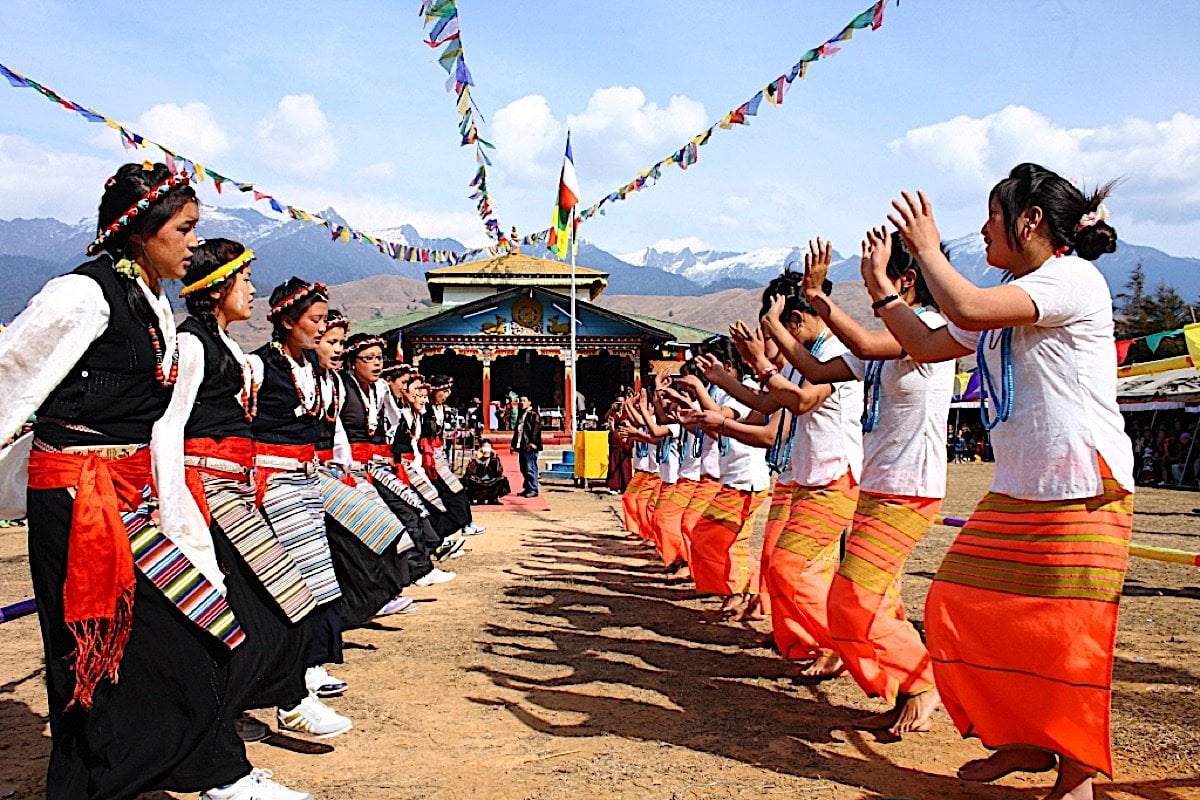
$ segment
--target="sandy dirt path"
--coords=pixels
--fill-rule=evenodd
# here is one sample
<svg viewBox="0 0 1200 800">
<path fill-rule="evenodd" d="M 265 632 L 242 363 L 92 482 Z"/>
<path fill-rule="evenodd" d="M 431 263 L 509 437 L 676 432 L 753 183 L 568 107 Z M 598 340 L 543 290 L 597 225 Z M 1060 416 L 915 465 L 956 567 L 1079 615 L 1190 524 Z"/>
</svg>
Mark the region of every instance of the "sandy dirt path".
<svg viewBox="0 0 1200 800">
<path fill-rule="evenodd" d="M 350 691 L 330 704 L 354 720 L 355 730 L 332 741 L 334 753 L 308 757 L 256 743 L 248 748 L 252 761 L 319 798 L 544 799 L 746 800 L 764 798 L 1035 798 L 1046 792 L 1046 776 L 1011 777 L 994 786 L 967 785 L 953 777 L 957 766 L 984 751 L 957 736 L 944 712 L 937 712 L 933 732 L 890 743 L 846 728 L 852 718 L 879 707 L 846 678 L 817 687 L 796 687 L 781 676 L 786 667 L 771 651 L 753 646 L 763 630 L 721 622 L 715 605 L 684 588 L 665 584 L 652 550 L 622 535 L 618 498 L 548 485 L 549 513 L 501 512 L 478 515 L 490 531 L 470 540 L 468 556 L 451 562 L 461 577 L 450 585 L 412 591 L 420 610 L 348 632 L 346 663 L 333 671 L 350 683 Z M 1129 570 L 1116 652 L 1114 714 L 1117 779 L 1102 784 L 1100 797 L 1163 800 L 1200 797 L 1200 626 L 1200 570 L 1139 561 Z M 0 800 L 41 797 L 48 747 L 36 617 L 0 625 Z M 1200 494 L 1148 489 L 1139 493 L 1134 538 L 1146 544 L 1200 551 Z M 911 559 L 904 592 L 913 620 L 920 624 L 923 595 L 954 530 L 937 526 Z M 0 528 L 0 605 L 29 596 L 24 530 Z M 965 515 L 988 485 L 989 465 L 952 465 L 946 513 Z"/>
</svg>

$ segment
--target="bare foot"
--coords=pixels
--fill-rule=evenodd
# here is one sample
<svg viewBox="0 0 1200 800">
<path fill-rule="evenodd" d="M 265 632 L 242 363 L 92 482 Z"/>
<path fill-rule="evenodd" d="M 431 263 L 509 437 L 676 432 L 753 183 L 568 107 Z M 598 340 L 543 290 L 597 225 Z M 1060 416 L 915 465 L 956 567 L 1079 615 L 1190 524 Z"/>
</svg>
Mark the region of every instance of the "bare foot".
<svg viewBox="0 0 1200 800">
<path fill-rule="evenodd" d="M 844 664 L 837 654 L 823 654 L 815 659 L 806 666 L 794 668 L 786 673 L 795 683 L 806 684 L 813 684 L 838 677 L 844 672 Z"/>
<path fill-rule="evenodd" d="M 904 696 L 904 702 L 899 707 L 895 723 L 888 729 L 890 733 L 897 736 L 909 732 L 926 732 L 930 730 L 930 718 L 940 702 L 940 696 L 935 688 L 919 694 Z"/>
<path fill-rule="evenodd" d="M 692 578 L 688 565 L 685 563 L 679 566 L 672 572 L 668 574 L 667 579 L 668 583 L 674 583 L 689 580 Z"/>
<path fill-rule="evenodd" d="M 889 730 L 895 724 L 899 714 L 899 706 L 887 711 L 862 717 L 852 721 L 851 726 L 854 730 L 877 732 Z"/>
<path fill-rule="evenodd" d="M 991 782 L 1015 772 L 1029 772 L 1033 773 L 1049 771 L 1056 766 L 1057 760 L 1054 754 L 1032 748 L 1012 748 L 998 751 L 986 758 L 972 760 L 960 767 L 957 773 L 958 777 L 963 780 L 981 782 Z"/>
<path fill-rule="evenodd" d="M 1077 762 L 1064 758 L 1060 760 L 1058 775 L 1054 788 L 1043 800 L 1093 800 L 1093 773 Z"/>
<path fill-rule="evenodd" d="M 747 602 L 730 616 L 731 621 L 739 622 L 751 619 L 761 619 L 763 618 L 759 610 L 758 595 L 744 595 Z"/>
<path fill-rule="evenodd" d="M 742 597 L 739 593 L 726 597 L 721 607 L 721 611 L 726 614 L 732 614 L 737 612 L 742 603 Z"/>
</svg>

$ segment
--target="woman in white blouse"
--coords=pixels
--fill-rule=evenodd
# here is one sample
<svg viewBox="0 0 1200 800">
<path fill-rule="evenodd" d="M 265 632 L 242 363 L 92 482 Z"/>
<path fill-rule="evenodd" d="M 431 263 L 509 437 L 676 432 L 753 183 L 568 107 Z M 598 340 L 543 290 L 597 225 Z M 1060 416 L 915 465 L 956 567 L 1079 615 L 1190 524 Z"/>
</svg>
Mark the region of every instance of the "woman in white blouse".
<svg viewBox="0 0 1200 800">
<path fill-rule="evenodd" d="M 215 797 L 233 797 L 238 785 L 257 782 L 235 729 L 228 653 L 245 642 L 237 598 L 247 587 L 222 567 L 231 554 L 202 529 L 191 537 L 167 538 L 157 524 L 150 443 L 152 426 L 165 412 L 180 373 L 175 324 L 163 282 L 182 279 L 196 249 L 199 205 L 187 176 L 162 164 L 124 164 L 106 183 L 99 210 L 97 235 L 87 251 L 96 258 L 47 284 L 0 337 L 0 441 L 36 413 L 28 488 L 29 559 L 44 645 L 52 748 L 48 764 L 47 796 L 55 798 L 129 798 L 157 789 L 208 791 Z"/>
<path fill-rule="evenodd" d="M 990 428 L 996 463 L 993 485 L 946 555 L 927 597 L 925 624 L 935 677 L 944 704 L 963 735 L 977 736 L 994 754 L 961 767 L 963 780 L 991 781 L 1015 771 L 1059 771 L 1050 799 L 1091 800 L 1094 773 L 1112 774 L 1110 735 L 1111 672 L 1118 608 L 1127 561 L 1132 517 L 1132 453 L 1115 400 L 1116 366 L 1110 291 L 1092 261 L 1117 246 L 1102 202 L 1112 184 L 1086 195 L 1062 177 L 1036 164 L 1018 165 L 992 189 L 983 235 L 989 264 L 1004 270 L 1010 279 L 1001 286 L 980 289 L 954 270 L 940 250 L 940 238 L 927 197 L 903 193 L 889 218 L 918 262 L 949 325 L 932 331 L 906 304 L 898 302 L 882 268 L 890 240 L 877 230 L 868 235 L 868 289 L 890 331 L 916 361 L 948 360 L 975 352 L 980 367 L 984 425 Z"/>
</svg>

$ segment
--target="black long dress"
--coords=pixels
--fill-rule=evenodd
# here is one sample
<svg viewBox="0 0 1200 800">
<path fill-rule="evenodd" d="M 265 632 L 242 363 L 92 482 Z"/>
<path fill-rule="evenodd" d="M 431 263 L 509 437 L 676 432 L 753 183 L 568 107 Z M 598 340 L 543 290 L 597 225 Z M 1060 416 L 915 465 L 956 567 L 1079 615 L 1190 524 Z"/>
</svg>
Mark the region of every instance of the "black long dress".
<svg viewBox="0 0 1200 800">
<path fill-rule="evenodd" d="M 407 561 L 398 549 L 399 539 L 394 540 L 382 553 L 376 554 L 353 532 L 327 512 L 326 529 L 342 594 L 340 613 L 345 627 L 356 627 L 368 621 L 389 601 L 411 582 Z M 349 442 L 362 441 L 366 435 L 366 423 L 359 394 L 349 386 L 347 391 L 339 392 L 343 399 L 339 411 Z M 333 450 L 336 422 L 324 416 L 319 423 L 320 437 L 317 444 L 318 451 Z M 384 443 L 383 427 L 379 424 L 379 444 Z"/>
<path fill-rule="evenodd" d="M 241 708 L 293 707 L 307 694 L 304 679 L 304 657 L 310 643 L 305 622 L 292 623 L 214 517 L 209 528 L 218 547 L 232 555 L 221 560 L 227 569 L 238 574 L 237 585 L 245 585 L 247 597 L 237 606 L 244 611 L 238 616 L 247 634 L 246 642 L 234 651 L 231 666 L 233 685 L 242 696 L 236 704 Z M 199 320 L 190 316 L 179 325 L 179 332 L 194 335 L 204 348 L 204 375 L 184 431 L 186 452 L 188 439 L 210 439 L 228 444 L 234 439 L 250 439 L 250 423 L 238 398 L 243 386 L 242 368 L 229 348 Z M 254 490 L 251 484 L 243 494 L 250 512 L 269 525 L 252 503 Z"/>
<path fill-rule="evenodd" d="M 47 770 L 47 797 L 53 800 L 123 800 L 151 790 L 200 791 L 236 781 L 252 769 L 233 725 L 240 696 L 231 688 L 233 653 L 215 638 L 183 617 L 178 608 L 137 569 L 131 634 L 121 659 L 119 682 L 100 681 L 90 709 L 65 710 L 76 685 L 70 659 L 76 643 L 64 620 L 64 591 L 74 498 L 67 488 L 28 490 L 29 559 L 45 653 L 52 749 Z M 98 283 L 110 310 L 107 327 L 38 409 L 35 436 L 43 449 L 149 443 L 153 423 L 165 412 L 171 392 L 156 380 L 156 359 L 150 332 L 164 341 L 155 314 L 132 280 L 118 275 L 105 257 L 74 270 Z M 252 593 L 236 570 L 226 575 L 227 603 L 252 631 L 254 603 L 245 601 Z M 217 541 L 217 560 L 227 565 L 236 559 Z"/>
</svg>

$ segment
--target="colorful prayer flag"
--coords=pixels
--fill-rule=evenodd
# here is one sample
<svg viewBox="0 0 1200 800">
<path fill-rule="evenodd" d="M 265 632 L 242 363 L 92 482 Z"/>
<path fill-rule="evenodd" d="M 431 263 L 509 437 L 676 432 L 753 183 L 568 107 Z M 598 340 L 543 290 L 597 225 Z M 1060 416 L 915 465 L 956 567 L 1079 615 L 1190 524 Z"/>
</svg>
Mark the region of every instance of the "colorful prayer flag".
<svg viewBox="0 0 1200 800">
<path fill-rule="evenodd" d="M 573 211 L 581 195 L 573 162 L 573 157 L 569 130 L 561 173 L 557 199 L 549 241 L 549 249 L 561 259 L 567 255 L 568 241 L 575 232 L 575 218 Z"/>
</svg>

